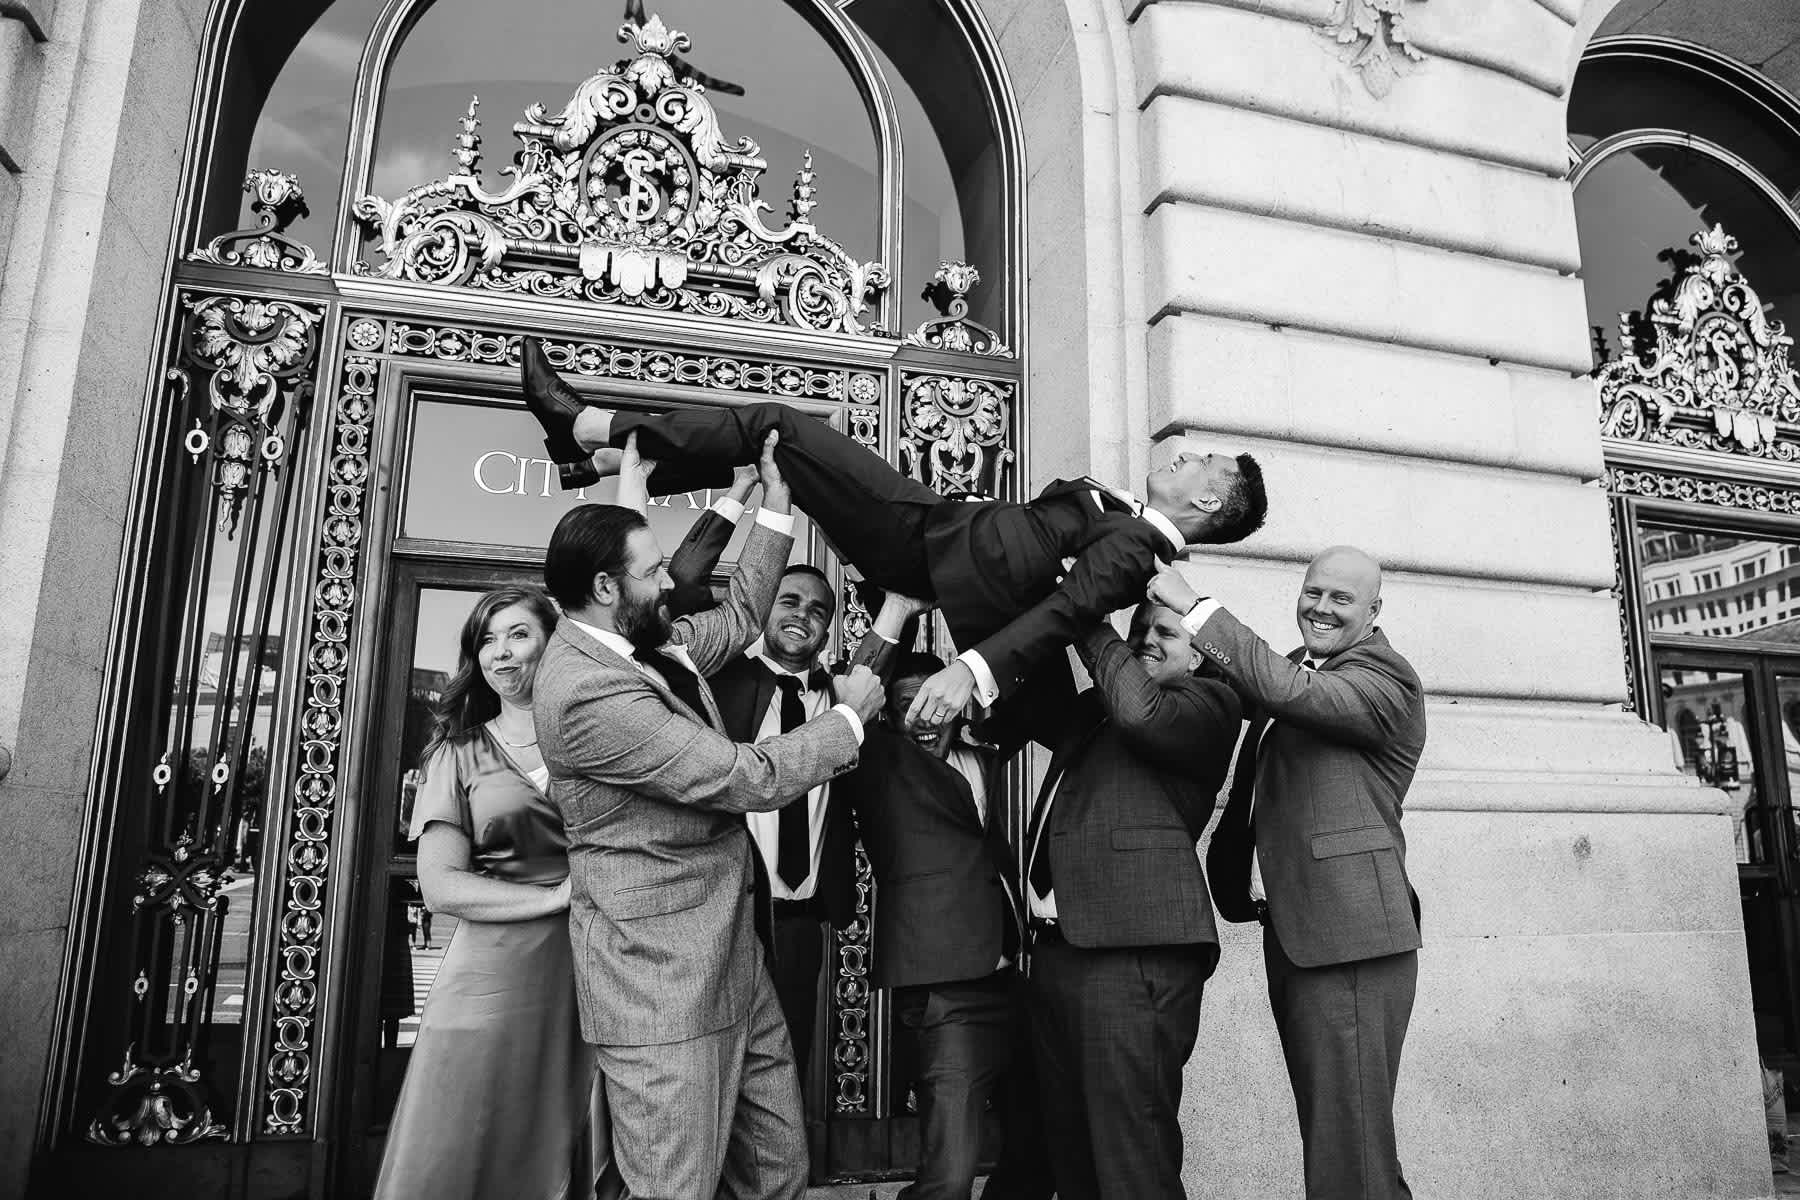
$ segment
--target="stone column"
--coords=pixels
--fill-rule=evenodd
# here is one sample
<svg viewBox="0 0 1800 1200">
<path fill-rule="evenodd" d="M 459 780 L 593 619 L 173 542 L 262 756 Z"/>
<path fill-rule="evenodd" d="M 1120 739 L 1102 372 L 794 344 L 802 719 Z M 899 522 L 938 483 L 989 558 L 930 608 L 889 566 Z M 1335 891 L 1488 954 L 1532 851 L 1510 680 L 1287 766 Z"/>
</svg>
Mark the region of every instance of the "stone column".
<svg viewBox="0 0 1800 1200">
<path fill-rule="evenodd" d="M 1720 796 L 1680 777 L 1663 734 L 1619 710 L 1625 682 L 1599 440 L 1565 140 L 1565 93 L 1579 0 L 1448 0 L 1404 5 L 1398 0 L 1176 0 L 1143 4 L 1130 15 L 1141 114 L 1150 426 L 1159 458 L 1192 441 L 1256 454 L 1266 466 L 1272 517 L 1248 544 L 1194 557 L 1187 570 L 1283 651 L 1298 642 L 1292 607 L 1305 561 L 1327 544 L 1358 543 L 1388 566 L 1382 627 L 1419 669 L 1431 696 L 1428 754 L 1406 809 L 1410 869 L 1424 906 L 1420 988 L 1399 1086 L 1401 1155 L 1418 1196 L 1742 1197 L 1767 1194 L 1769 1182 L 1731 828 Z M 1257 931 L 1233 927 L 1209 992 L 1183 1110 L 1193 1190 L 1251 1200 L 1300 1195 L 1300 1143 L 1266 999 Z M 1374 17 L 1377 43 L 1346 27 L 1344 46 L 1326 32 L 1349 9 Z M 1404 32 L 1423 60 L 1414 65 L 1393 35 Z"/>
<path fill-rule="evenodd" d="M 0 0 L 0 662 L 0 744 L 13 752 L 13 768 L 0 785 L 0 1056 L 10 1083 L 0 1094 L 0 1195 L 22 1195 L 39 1113 L 80 849 L 84 801 L 129 492 L 197 56 L 202 0 L 153 5 L 126 0 Z"/>
</svg>

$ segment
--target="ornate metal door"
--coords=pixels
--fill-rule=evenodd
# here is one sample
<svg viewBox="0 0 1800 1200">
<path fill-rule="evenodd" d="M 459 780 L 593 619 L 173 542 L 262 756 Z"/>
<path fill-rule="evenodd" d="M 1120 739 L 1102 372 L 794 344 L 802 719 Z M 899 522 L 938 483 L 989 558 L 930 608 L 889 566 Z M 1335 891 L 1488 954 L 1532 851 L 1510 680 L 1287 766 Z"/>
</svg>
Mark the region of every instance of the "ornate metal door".
<svg viewBox="0 0 1800 1200">
<path fill-rule="evenodd" d="M 1018 488 L 1022 364 L 1000 335 L 968 319 L 976 268 L 945 262 L 929 289 L 942 315 L 905 335 L 878 327 L 889 270 L 845 251 L 815 224 L 821 186 L 808 163 L 792 183 L 784 224 L 769 225 L 756 143 L 726 136 L 704 90 L 671 57 L 686 39 L 653 17 L 622 29 L 628 56 L 577 85 L 558 113 L 534 105 L 512 129 L 516 142 L 504 179 L 486 179 L 475 105 L 453 114 L 455 170 L 392 199 L 365 194 L 353 206 L 373 239 L 366 255 L 335 271 L 286 232 L 305 202 L 295 178 L 269 169 L 250 174 L 259 223 L 192 251 L 176 270 L 161 406 L 147 425 L 134 584 L 119 610 L 140 632 L 109 710 L 108 810 L 131 813 L 131 829 L 95 831 L 94 919 L 73 980 L 56 1121 L 82 1137 L 61 1142 L 47 1176 L 73 1187 L 157 1171 L 223 1194 L 335 1194 L 368 1172 L 366 1133 L 386 1092 L 381 1055 L 390 1021 L 364 947 L 409 902 L 391 825 L 406 719 L 394 705 L 417 666 L 394 638 L 421 603 L 424 563 L 469 585 L 505 572 L 533 574 L 542 543 L 485 528 L 479 507 L 432 506 L 452 486 L 487 496 L 541 515 L 540 539 L 562 504 L 516 393 L 520 337 L 543 337 L 553 362 L 573 380 L 627 406 L 728 405 L 773 397 L 814 412 L 940 491 L 1012 496 Z M 861 917 L 836 940 L 817 1060 L 827 1074 L 811 1105 L 825 1130 L 814 1170 L 821 1178 L 906 1171 L 905 1072 L 896 1070 L 886 1000 L 867 983 L 874 890 L 863 864 Z M 219 1147 L 126 1170 L 113 1146 Z M 852 644 L 869 620 L 845 589 L 840 638 Z"/>
<path fill-rule="evenodd" d="M 1735 239 L 1716 225 L 1692 235 L 1693 252 L 1673 250 L 1674 271 L 1638 313 L 1620 314 L 1621 353 L 1596 370 L 1607 465 L 1605 483 L 1614 500 L 1618 590 L 1633 706 L 1668 731 L 1672 754 L 1683 770 L 1730 796 L 1760 1051 L 1770 1065 L 1800 1070 L 1800 823 L 1794 804 L 1800 758 L 1800 462 L 1800 381 L 1791 359 L 1792 339 L 1737 268 Z"/>
</svg>

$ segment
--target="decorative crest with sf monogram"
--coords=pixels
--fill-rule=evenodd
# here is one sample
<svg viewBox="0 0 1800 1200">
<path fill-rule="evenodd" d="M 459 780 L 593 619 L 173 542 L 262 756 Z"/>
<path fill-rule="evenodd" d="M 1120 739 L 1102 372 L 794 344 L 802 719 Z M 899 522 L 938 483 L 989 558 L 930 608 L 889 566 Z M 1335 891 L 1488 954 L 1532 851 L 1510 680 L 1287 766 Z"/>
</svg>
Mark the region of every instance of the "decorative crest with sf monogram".
<svg viewBox="0 0 1800 1200">
<path fill-rule="evenodd" d="M 1610 438 L 1790 461 L 1800 459 L 1800 383 L 1790 356 L 1793 341 L 1781 321 L 1765 314 L 1763 302 L 1734 263 L 1738 242 L 1717 225 L 1691 236 L 1698 253 L 1651 299 L 1644 314 L 1620 313 L 1621 354 L 1596 370 L 1603 434 Z"/>
<path fill-rule="evenodd" d="M 394 202 L 368 195 L 356 201 L 354 214 L 377 233 L 384 262 L 357 264 L 357 271 L 382 277 L 529 295 L 631 305 L 827 332 L 860 333 L 871 302 L 890 281 L 884 264 L 859 262 L 811 223 L 817 191 L 809 153 L 795 181 L 787 225 L 771 230 L 763 220 L 770 207 L 759 197 L 758 178 L 767 165 L 751 138 L 727 139 L 704 89 L 674 57 L 690 40 L 654 16 L 622 25 L 619 40 L 633 43 L 635 55 L 583 81 L 559 115 L 535 103 L 512 129 L 519 142 L 506 188 L 490 193 L 477 172 L 481 148 L 474 103 L 460 120 L 454 154 L 461 172 L 414 188 Z"/>
</svg>

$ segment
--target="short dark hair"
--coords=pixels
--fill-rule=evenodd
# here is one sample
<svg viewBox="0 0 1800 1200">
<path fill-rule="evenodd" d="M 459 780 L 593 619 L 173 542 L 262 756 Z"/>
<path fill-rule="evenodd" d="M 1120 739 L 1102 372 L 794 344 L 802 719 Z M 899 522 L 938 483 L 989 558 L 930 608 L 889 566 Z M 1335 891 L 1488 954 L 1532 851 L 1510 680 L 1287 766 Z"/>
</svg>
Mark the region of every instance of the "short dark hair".
<svg viewBox="0 0 1800 1200">
<path fill-rule="evenodd" d="M 789 564 L 782 573 L 782 578 L 795 574 L 799 574 L 815 578 L 824 585 L 827 595 L 832 596 L 835 605 L 835 595 L 830 579 L 823 570 L 813 564 L 801 562 Z"/>
<path fill-rule="evenodd" d="M 545 588 L 565 611 L 583 608 L 592 601 L 594 576 L 625 571 L 628 561 L 628 539 L 637 529 L 649 527 L 645 517 L 631 509 L 609 504 L 584 504 L 569 510 L 558 523 L 547 547 L 544 570 Z"/>
<path fill-rule="evenodd" d="M 1202 542 L 1212 544 L 1223 544 L 1241 541 L 1261 527 L 1266 519 L 1267 499 L 1262 470 L 1256 459 L 1248 453 L 1236 455 L 1237 474 L 1236 481 L 1222 502 Z"/>
<path fill-rule="evenodd" d="M 896 686 L 903 681 L 918 678 L 927 678 L 945 669 L 945 664 L 939 656 L 929 652 L 913 650 L 901 652 L 891 672 L 892 685 Z"/>
</svg>

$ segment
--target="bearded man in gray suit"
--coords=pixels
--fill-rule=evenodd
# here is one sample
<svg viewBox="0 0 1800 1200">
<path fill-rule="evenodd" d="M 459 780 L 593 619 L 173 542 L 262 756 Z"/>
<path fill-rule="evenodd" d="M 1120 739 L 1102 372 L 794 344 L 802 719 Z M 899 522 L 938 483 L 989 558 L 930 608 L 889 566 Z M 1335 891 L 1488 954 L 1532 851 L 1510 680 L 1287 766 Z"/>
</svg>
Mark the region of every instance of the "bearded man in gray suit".
<svg viewBox="0 0 1800 1200">
<path fill-rule="evenodd" d="M 1180 613 L 1194 648 L 1216 664 L 1243 699 L 1250 720 L 1227 804 L 1208 851 L 1207 870 L 1218 911 L 1227 921 L 1262 923 L 1269 995 L 1296 1103 L 1308 1200 L 1411 1200 L 1397 1152 L 1393 1105 L 1402 1048 L 1416 992 L 1420 907 L 1408 880 L 1401 810 L 1427 739 L 1424 697 L 1419 676 L 1374 623 L 1381 610 L 1381 568 L 1368 554 L 1351 547 L 1332 547 L 1310 563 L 1295 607 L 1304 646 L 1284 657 L 1213 600 L 1201 598 L 1174 568 L 1166 567 L 1150 582 L 1150 597 Z"/>
<path fill-rule="evenodd" d="M 614 1156 L 636 1200 L 798 1199 L 806 1187 L 808 1156 L 793 1051 L 754 928 L 753 851 L 743 813 L 775 809 L 857 764 L 864 720 L 880 710 L 882 688 L 866 668 L 838 680 L 836 705 L 788 733 L 748 746 L 728 739 L 704 676 L 737 658 L 761 631 L 791 547 L 792 514 L 769 445 L 763 453 L 764 502 L 721 607 L 671 622 L 666 607 L 667 563 L 644 517 L 628 508 L 586 504 L 564 515 L 546 551 L 545 584 L 565 612 L 544 653 L 534 707 L 540 746 L 570 841 L 571 927 L 583 1035 L 595 1046 L 612 1115 Z"/>
</svg>

